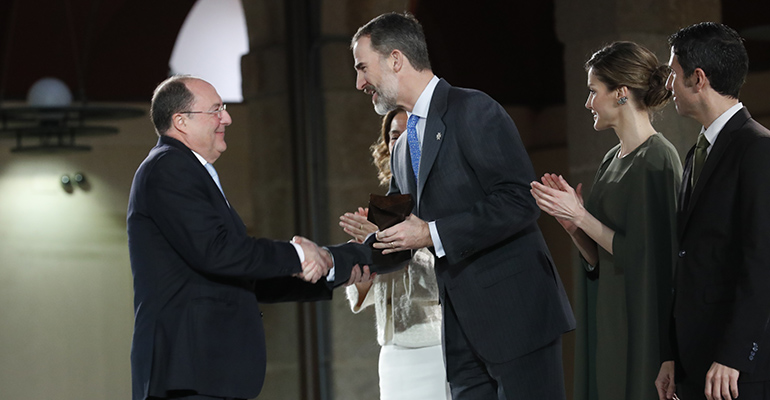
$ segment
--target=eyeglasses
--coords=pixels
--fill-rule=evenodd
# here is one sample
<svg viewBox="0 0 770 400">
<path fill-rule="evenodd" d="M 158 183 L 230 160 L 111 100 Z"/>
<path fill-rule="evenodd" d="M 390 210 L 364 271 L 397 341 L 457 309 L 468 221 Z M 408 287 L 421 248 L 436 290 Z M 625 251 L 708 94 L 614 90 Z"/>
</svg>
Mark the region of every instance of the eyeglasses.
<svg viewBox="0 0 770 400">
<path fill-rule="evenodd" d="M 211 111 L 181 111 L 178 113 L 199 114 L 207 114 L 214 115 L 218 118 L 221 119 L 222 115 L 223 114 L 221 113 L 226 111 L 226 104 L 222 104 L 217 110 Z"/>
</svg>

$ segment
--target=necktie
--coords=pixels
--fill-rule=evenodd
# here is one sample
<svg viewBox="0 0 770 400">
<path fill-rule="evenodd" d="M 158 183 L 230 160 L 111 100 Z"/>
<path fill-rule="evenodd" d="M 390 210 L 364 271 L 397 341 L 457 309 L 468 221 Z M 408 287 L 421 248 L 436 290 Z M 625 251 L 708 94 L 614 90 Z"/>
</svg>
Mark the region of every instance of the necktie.
<svg viewBox="0 0 770 400">
<path fill-rule="evenodd" d="M 693 188 L 696 184 L 706 159 L 707 155 L 707 150 L 710 144 L 709 142 L 703 133 L 700 133 L 697 140 L 695 150 L 694 150 L 692 179 L 691 184 Z"/>
<path fill-rule="evenodd" d="M 215 168 L 214 168 L 213 164 L 207 162 L 204 166 L 211 176 L 214 181 L 215 182 L 226 201 L 227 201 L 226 197 L 224 194 L 218 175 Z M 229 206 L 229 201 L 228 204 Z"/>
<path fill-rule="evenodd" d="M 421 153 L 420 145 L 416 127 L 420 117 L 414 114 L 409 117 L 407 124 L 407 136 L 413 171 L 415 175 L 415 182 L 417 182 L 419 174 L 419 168 Z"/>
</svg>

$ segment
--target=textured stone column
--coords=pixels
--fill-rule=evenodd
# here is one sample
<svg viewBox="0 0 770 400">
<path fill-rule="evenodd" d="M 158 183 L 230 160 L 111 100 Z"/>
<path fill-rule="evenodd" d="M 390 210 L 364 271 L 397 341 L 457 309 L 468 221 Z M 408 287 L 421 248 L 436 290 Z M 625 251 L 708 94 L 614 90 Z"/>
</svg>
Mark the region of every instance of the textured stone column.
<svg viewBox="0 0 770 400">
<path fill-rule="evenodd" d="M 353 56 L 349 47 L 351 38 L 358 28 L 376 16 L 389 11 L 404 12 L 408 6 L 408 1 L 350 0 L 325 0 L 321 6 L 321 36 L 320 50 L 326 131 L 329 207 L 328 220 L 331 242 L 341 242 L 350 239 L 339 227 L 339 215 L 367 204 L 370 193 L 384 194 L 388 189 L 379 186 L 369 147 L 378 138 L 382 118 L 374 112 L 370 97 L 355 89 L 355 76 Z M 356 315 L 351 312 L 343 291 L 339 289 L 332 302 L 330 317 L 333 342 L 330 361 L 333 380 L 332 394 L 335 400 L 379 399 L 378 357 L 380 348 L 376 340 L 374 313 L 372 308 Z"/>
<path fill-rule="evenodd" d="M 249 126 L 249 170 L 252 180 L 249 185 L 252 201 L 252 221 L 245 221 L 254 236 L 289 240 L 295 232 L 294 197 L 292 168 L 291 121 L 289 106 L 289 96 L 284 0 L 255 0 L 243 2 L 247 23 L 251 52 L 242 58 L 242 70 L 244 105 L 248 109 L 247 118 L 235 122 Z M 266 333 L 268 356 L 267 374 L 264 387 L 260 398 L 275 399 L 301 399 L 300 376 L 300 356 L 297 348 L 299 341 L 298 306 L 294 304 L 262 305 Z"/>
<path fill-rule="evenodd" d="M 383 1 L 330 0 L 319 2 L 320 37 L 312 43 L 312 52 L 318 51 L 317 68 L 321 69 L 322 125 L 310 127 L 312 134 L 326 144 L 324 164 L 327 171 L 325 185 L 328 209 L 319 214 L 328 216 L 327 221 L 313 221 L 326 228 L 322 233 L 332 244 L 349 240 L 338 226 L 338 216 L 359 206 L 366 206 L 369 193 L 384 193 L 386 189 L 378 186 L 368 147 L 377 139 L 381 119 L 374 112 L 369 98 L 356 90 L 350 39 L 358 27 L 383 12 L 406 10 L 408 1 Z M 242 60 L 244 101 L 250 113 L 248 123 L 251 129 L 251 192 L 253 200 L 253 234 L 259 237 L 290 238 L 296 225 L 293 165 L 292 120 L 288 57 L 288 43 L 285 12 L 288 0 L 256 0 L 243 2 L 249 31 L 250 51 Z M 331 396 L 334 400 L 379 398 L 377 366 L 379 347 L 376 341 L 373 309 L 358 315 L 351 314 L 343 289 L 338 289 L 329 308 L 330 338 L 322 345 L 329 349 L 328 357 L 318 361 L 328 372 Z M 305 398 L 299 385 L 301 378 L 298 329 L 299 311 L 297 304 L 263 305 L 268 349 L 268 371 L 262 397 L 270 399 L 290 399 Z"/>
</svg>

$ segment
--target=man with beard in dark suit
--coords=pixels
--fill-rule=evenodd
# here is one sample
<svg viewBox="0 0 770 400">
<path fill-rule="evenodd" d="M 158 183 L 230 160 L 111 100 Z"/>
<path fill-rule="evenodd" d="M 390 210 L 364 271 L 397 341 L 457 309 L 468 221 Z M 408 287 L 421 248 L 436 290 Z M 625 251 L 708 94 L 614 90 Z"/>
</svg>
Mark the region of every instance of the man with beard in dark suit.
<svg viewBox="0 0 770 400">
<path fill-rule="evenodd" d="M 352 40 L 358 89 L 370 94 L 376 111 L 381 114 L 400 106 L 408 112 L 407 132 L 398 139 L 391 158 L 392 179 L 390 193 L 410 194 L 417 200 L 413 213 L 404 222 L 377 233 L 377 247 L 388 253 L 429 247 L 436 257 L 435 267 L 444 319 L 443 343 L 448 378 L 454 399 L 508 399 L 525 398 L 556 399 L 565 398 L 560 335 L 574 328 L 575 322 L 563 287 L 536 221 L 540 211 L 530 193 L 530 182 L 534 180 L 534 172 L 513 121 L 499 104 L 482 92 L 454 87 L 433 75 L 422 28 L 413 16 L 393 13 L 381 15 L 360 28 Z"/>
</svg>

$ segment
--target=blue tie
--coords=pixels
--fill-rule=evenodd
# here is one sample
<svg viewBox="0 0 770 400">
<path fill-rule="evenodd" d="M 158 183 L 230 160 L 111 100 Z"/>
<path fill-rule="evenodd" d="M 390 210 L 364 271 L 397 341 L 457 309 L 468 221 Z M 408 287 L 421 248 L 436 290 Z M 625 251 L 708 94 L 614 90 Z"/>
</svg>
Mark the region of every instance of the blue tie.
<svg viewBox="0 0 770 400">
<path fill-rule="evenodd" d="M 211 176 L 214 181 L 218 187 L 223 196 L 227 202 L 229 207 L 229 201 L 227 201 L 226 197 L 224 194 L 218 175 L 215 168 L 214 168 L 213 164 L 207 162 L 204 166 Z"/>
<path fill-rule="evenodd" d="M 415 183 L 418 180 L 421 152 L 419 140 L 417 133 L 416 127 L 420 117 L 412 113 L 408 120 L 407 127 L 407 138 L 410 152 L 413 171 L 415 175 Z"/>
</svg>

